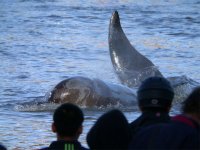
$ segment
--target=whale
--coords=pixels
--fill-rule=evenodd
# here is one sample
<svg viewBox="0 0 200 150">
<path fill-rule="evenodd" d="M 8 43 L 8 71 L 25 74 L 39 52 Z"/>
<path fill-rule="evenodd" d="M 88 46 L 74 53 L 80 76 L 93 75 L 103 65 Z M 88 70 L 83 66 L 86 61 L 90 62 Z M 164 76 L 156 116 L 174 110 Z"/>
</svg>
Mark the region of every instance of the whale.
<svg viewBox="0 0 200 150">
<path fill-rule="evenodd" d="M 136 92 L 142 81 L 149 77 L 156 76 L 164 77 L 155 64 L 150 60 L 135 49 L 130 42 L 126 36 L 121 26 L 119 15 L 117 11 L 114 11 L 110 19 L 109 29 L 108 36 L 108 41 L 110 56 L 114 70 L 119 79 L 122 84 L 117 84 L 106 82 L 100 79 L 95 78 L 91 78 L 83 76 L 73 76 L 63 80 L 54 86 L 50 93 L 47 94 L 46 98 L 48 103 L 52 103 L 59 104 L 70 102 L 82 107 L 90 108 L 99 107 L 97 108 L 115 107 L 119 108 L 120 106 L 125 107 L 131 107 L 137 104 Z M 175 93 L 174 103 L 179 103 L 187 97 L 194 87 L 200 84 L 185 76 L 179 76 L 177 77 L 169 77 L 167 78 L 173 86 Z"/>
<path fill-rule="evenodd" d="M 126 36 L 121 26 L 119 15 L 116 10 L 112 15 L 110 19 L 108 38 L 108 40 L 110 55 L 113 67 L 118 77 L 122 84 L 117 84 L 106 82 L 100 79 L 95 78 L 91 78 L 83 76 L 76 76 L 70 77 L 58 83 L 53 89 L 50 93 L 47 99 L 49 103 L 54 103 L 59 104 L 68 102 L 76 104 L 80 106 L 89 108 L 94 107 L 113 107 L 115 106 L 119 108 L 120 106 L 127 107 L 133 106 L 137 103 L 136 92 L 135 92 L 140 85 L 142 81 L 149 77 L 156 76 L 164 77 L 160 71 L 159 71 L 157 66 L 155 66 L 153 62 L 136 50 L 132 45 Z M 167 78 L 173 86 L 175 93 L 174 103 L 179 103 L 187 97 L 194 87 L 200 84 L 185 76 L 179 76 L 177 77 L 169 77 Z"/>
<path fill-rule="evenodd" d="M 49 103 L 61 104 L 64 103 L 73 103 L 79 106 L 89 108 L 96 107 L 100 108 L 101 107 L 105 108 L 108 107 L 123 107 L 132 106 L 135 104 L 136 100 L 135 92 L 131 89 L 125 86 L 112 83 L 109 83 L 102 80 L 96 78 L 92 78 L 81 76 L 75 76 L 71 77 L 66 78 L 68 79 L 63 80 L 56 85 L 54 87 L 51 91 L 47 99 Z"/>
<path fill-rule="evenodd" d="M 116 84 L 107 82 L 100 79 L 95 78 L 91 78 L 83 76 L 75 76 L 69 77 L 61 81 L 52 88 L 50 92 L 47 92 L 45 96 L 30 102 L 24 103 L 16 108 L 23 111 L 26 110 L 38 110 L 38 106 L 41 106 L 41 110 L 43 111 L 47 104 L 52 104 L 73 103 L 81 107 L 92 108 L 109 108 L 118 107 L 133 108 L 133 106 L 137 106 L 136 92 L 142 81 L 149 77 L 156 76 L 163 77 L 162 73 L 158 70 L 158 67 L 154 65 L 152 61 L 137 51 L 132 45 L 126 36 L 121 26 L 119 15 L 116 10 L 112 15 L 110 19 L 108 38 L 108 40 L 110 55 L 114 70 L 119 79 L 122 84 Z M 191 92 L 195 87 L 200 85 L 199 83 L 183 75 L 184 76 L 168 77 L 167 78 L 174 88 L 175 96 L 172 104 L 181 103 Z"/>
<path fill-rule="evenodd" d="M 140 53 L 133 47 L 128 39 L 125 34 L 121 26 L 119 15 L 117 11 L 114 11 L 114 12 L 111 17 L 109 26 L 108 41 L 109 48 L 111 60 L 115 71 L 117 75 L 121 82 L 129 87 L 138 87 L 141 83 L 144 80 L 149 77 L 156 76 L 158 76 L 163 77 L 162 73 L 158 70 L 158 68 L 154 65 L 152 61 L 151 61 L 146 57 Z"/>
</svg>

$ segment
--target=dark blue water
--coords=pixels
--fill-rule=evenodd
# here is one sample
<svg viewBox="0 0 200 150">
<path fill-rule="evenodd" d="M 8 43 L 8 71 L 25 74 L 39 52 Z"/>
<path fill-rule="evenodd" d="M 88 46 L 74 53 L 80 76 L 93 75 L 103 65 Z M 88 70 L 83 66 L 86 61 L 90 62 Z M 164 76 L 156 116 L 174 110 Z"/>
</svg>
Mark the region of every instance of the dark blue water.
<svg viewBox="0 0 200 150">
<path fill-rule="evenodd" d="M 59 82 L 69 76 L 80 75 L 91 77 L 99 78 L 107 82 L 120 83 L 115 74 L 110 59 L 108 45 L 108 32 L 109 20 L 113 11 L 118 10 L 123 28 L 130 41 L 137 49 L 154 63 L 166 77 L 171 77 L 184 75 L 191 78 L 196 81 L 200 81 L 200 71 L 199 67 L 200 59 L 200 1 L 194 0 L 143 1 L 119 0 L 115 2 L 106 0 L 79 0 L 73 1 L 67 0 L 0 0 L 0 59 L 1 59 L 0 72 L 0 141 L 10 149 L 33 149 L 48 145 L 55 137 L 50 128 L 52 119 L 52 111 L 39 111 L 40 109 L 32 107 L 24 111 L 19 111 L 18 104 L 31 101 L 36 98 L 43 96 Z M 85 135 L 98 116 L 103 112 L 95 110 L 92 111 L 84 110 L 86 115 L 86 120 L 84 124 L 84 132 L 80 139 L 86 146 Z M 129 122 L 140 114 L 137 110 L 125 112 Z M 39 110 L 32 112 L 31 110 Z"/>
</svg>

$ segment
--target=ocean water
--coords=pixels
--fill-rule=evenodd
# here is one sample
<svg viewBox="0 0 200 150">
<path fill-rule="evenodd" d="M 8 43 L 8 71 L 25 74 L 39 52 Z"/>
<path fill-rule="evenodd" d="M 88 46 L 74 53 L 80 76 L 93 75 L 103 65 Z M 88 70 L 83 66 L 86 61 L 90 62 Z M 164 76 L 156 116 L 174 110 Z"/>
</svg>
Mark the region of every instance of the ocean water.
<svg viewBox="0 0 200 150">
<path fill-rule="evenodd" d="M 22 0 L 0 0 L 0 57 L 1 61 L 0 70 L 0 142 L 4 144 L 8 149 L 34 149 L 46 146 L 52 141 L 56 139 L 55 134 L 51 132 L 52 114 L 56 106 L 49 105 L 45 105 L 46 109 L 41 109 L 33 106 L 23 110 L 19 109 L 19 104 L 32 101 L 43 96 L 48 92 L 59 82 L 70 76 L 80 75 L 93 78 L 98 78 L 108 82 L 120 84 L 114 71 L 110 59 L 108 45 L 108 31 L 109 21 L 113 11 L 118 10 L 121 20 L 122 27 L 128 38 L 138 51 L 151 60 L 160 70 L 167 77 L 172 77 L 184 75 L 200 83 L 200 71 L 199 67 L 200 59 L 200 0 L 160 0 L 162 1 L 154 0 L 116 0 L 115 2 L 110 0 Z M 92 109 L 94 110 L 83 109 L 85 114 L 84 131 L 79 140 L 87 147 L 85 139 L 87 132 L 99 116 L 107 110 Z M 131 110 L 123 110 L 129 122 L 135 119 L 140 113 L 136 106 Z M 171 113 L 178 113 L 178 109 Z"/>
</svg>

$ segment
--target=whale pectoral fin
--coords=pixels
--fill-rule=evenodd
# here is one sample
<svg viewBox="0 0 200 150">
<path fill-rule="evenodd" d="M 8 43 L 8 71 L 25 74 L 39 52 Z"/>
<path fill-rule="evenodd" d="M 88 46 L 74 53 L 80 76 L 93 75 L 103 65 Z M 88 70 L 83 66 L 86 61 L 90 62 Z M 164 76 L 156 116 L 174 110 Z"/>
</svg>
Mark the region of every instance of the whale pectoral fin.
<svg viewBox="0 0 200 150">
<path fill-rule="evenodd" d="M 109 26 L 109 32 L 108 39 L 110 55 L 113 66 L 118 76 L 122 83 L 132 83 L 127 85 L 135 86 L 135 87 L 139 85 L 142 80 L 148 77 L 155 76 L 163 76 L 160 72 L 150 60 L 140 53 L 132 46 L 130 42 L 126 36 L 121 26 L 119 15 L 117 11 L 115 11 L 112 15 Z M 148 67 L 152 69 L 150 71 L 146 71 Z M 137 82 L 134 81 L 137 80 Z"/>
</svg>

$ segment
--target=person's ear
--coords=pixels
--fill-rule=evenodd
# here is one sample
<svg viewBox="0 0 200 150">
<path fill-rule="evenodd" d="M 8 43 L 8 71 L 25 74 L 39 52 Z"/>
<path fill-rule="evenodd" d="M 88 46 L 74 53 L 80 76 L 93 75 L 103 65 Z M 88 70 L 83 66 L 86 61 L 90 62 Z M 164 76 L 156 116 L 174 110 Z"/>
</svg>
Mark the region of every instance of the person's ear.
<svg viewBox="0 0 200 150">
<path fill-rule="evenodd" d="M 167 112 L 170 112 L 170 110 L 172 106 L 170 104 L 167 108 Z"/>
<path fill-rule="evenodd" d="M 55 125 L 56 124 L 52 123 L 52 130 L 55 134 L 57 132 L 56 129 Z"/>
<path fill-rule="evenodd" d="M 83 126 L 81 125 L 78 129 L 78 133 L 79 135 L 82 134 L 83 130 Z"/>
<path fill-rule="evenodd" d="M 144 111 L 142 107 L 139 105 L 139 109 L 142 113 Z"/>
</svg>

